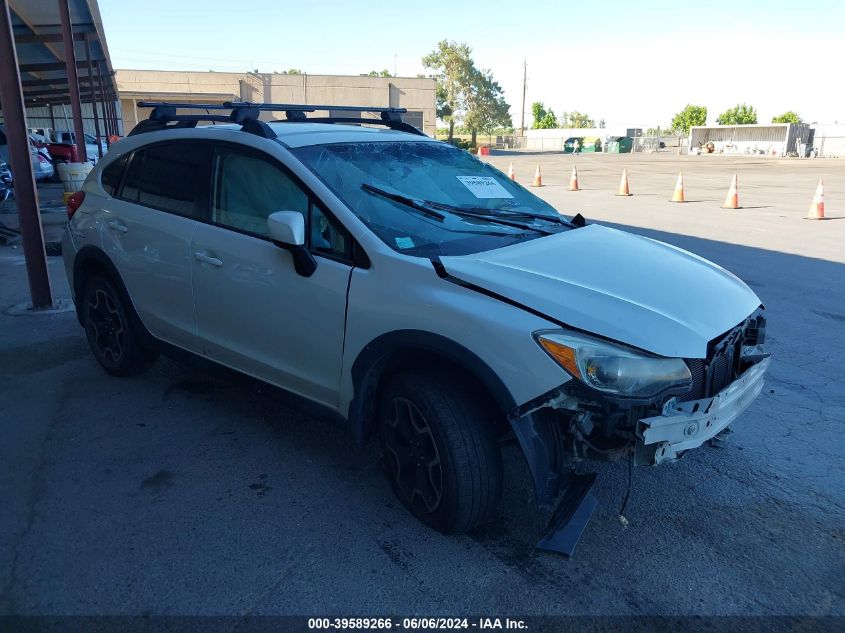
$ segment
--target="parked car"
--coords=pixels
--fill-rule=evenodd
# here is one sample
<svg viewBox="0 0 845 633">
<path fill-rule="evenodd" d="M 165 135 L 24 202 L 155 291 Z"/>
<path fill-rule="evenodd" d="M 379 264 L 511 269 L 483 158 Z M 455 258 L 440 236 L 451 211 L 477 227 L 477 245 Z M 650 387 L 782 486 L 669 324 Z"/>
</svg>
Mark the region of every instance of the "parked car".
<svg viewBox="0 0 845 633">
<path fill-rule="evenodd" d="M 48 128 L 31 128 L 29 133 L 46 146 L 54 162 L 78 162 L 75 144 L 75 133 L 71 131 L 55 130 Z M 88 161 L 95 165 L 99 159 L 97 139 L 92 135 L 85 133 L 85 139 L 86 153 Z M 104 140 L 100 140 L 99 145 L 104 155 L 108 148 Z"/>
<path fill-rule="evenodd" d="M 10 164 L 8 141 L 7 138 L 4 125 L 0 123 L 0 162 Z M 29 145 L 30 160 L 33 172 L 37 176 L 41 168 L 38 156 L 38 151 L 34 144 L 30 140 Z"/>
<path fill-rule="evenodd" d="M 142 372 L 163 351 L 189 353 L 260 379 L 322 405 L 358 444 L 377 436 L 388 476 L 398 498 L 421 522 L 447 533 L 469 531 L 491 517 L 502 490 L 503 472 L 498 441 L 512 432 L 525 453 L 539 503 L 548 507 L 565 490 L 556 520 L 586 521 L 592 508 L 591 477 L 574 472 L 581 461 L 630 459 L 635 466 L 671 462 L 722 434 L 759 394 L 770 359 L 764 350 L 765 312 L 757 295 L 737 277 L 700 257 L 661 242 L 565 216 L 499 171 L 466 152 L 418 133 L 387 108 L 380 116 L 387 129 L 300 121 L 260 122 L 257 110 L 233 105 L 232 124 L 188 128 L 181 122 L 168 127 L 176 108 L 159 107 L 92 170 L 82 190 L 70 198 L 63 253 L 78 316 L 96 360 L 110 374 L 121 376 Z M 544 547 L 571 552 L 564 529 Z"/>
<path fill-rule="evenodd" d="M 14 197 L 14 193 L 12 173 L 7 163 L 0 162 L 0 202 L 4 202 Z"/>
<path fill-rule="evenodd" d="M 37 169 L 34 173 L 36 180 L 40 181 L 49 179 L 55 177 L 55 170 L 53 166 L 53 161 L 45 144 L 39 140 L 40 139 L 31 133 L 29 136 L 31 142 L 36 148 L 36 157 L 38 161 Z"/>
</svg>

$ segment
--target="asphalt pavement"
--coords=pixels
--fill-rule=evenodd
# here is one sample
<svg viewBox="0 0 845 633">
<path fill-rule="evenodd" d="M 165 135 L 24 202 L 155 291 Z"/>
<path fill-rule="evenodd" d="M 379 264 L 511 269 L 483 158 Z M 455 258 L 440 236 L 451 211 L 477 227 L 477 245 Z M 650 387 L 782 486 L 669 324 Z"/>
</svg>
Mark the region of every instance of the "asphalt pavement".
<svg viewBox="0 0 845 633">
<path fill-rule="evenodd" d="M 495 519 L 474 535 L 445 537 L 422 526 L 397 503 L 381 471 L 376 445 L 359 449 L 339 430 L 268 387 L 161 359 L 147 374 L 126 380 L 108 376 L 95 364 L 73 312 L 34 316 L 0 316 L 0 614 L 249 614 L 430 615 L 487 614 L 845 615 L 845 472 L 845 373 L 845 220 L 814 223 L 802 220 L 817 174 L 804 174 L 810 190 L 782 183 L 789 192 L 749 187 L 758 208 L 728 216 L 717 208 L 729 183 L 698 163 L 684 164 L 688 183 L 713 182 L 692 197 L 703 202 L 666 207 L 678 166 L 669 158 L 629 166 L 633 198 L 613 197 L 622 161 L 581 160 L 583 192 L 565 192 L 570 163 L 560 156 L 512 154 L 490 158 L 504 170 L 513 160 L 525 175 L 542 159 L 547 186 L 539 192 L 554 204 L 582 211 L 588 218 L 660 239 L 708 257 L 742 277 L 763 299 L 769 311 L 769 343 L 774 359 L 763 394 L 733 426 L 732 440 L 722 448 L 701 448 L 673 465 L 635 469 L 626 528 L 617 519 L 627 481 L 626 464 L 597 465 L 599 506 L 572 560 L 532 549 L 548 517 L 534 507 L 527 470 L 518 446 L 505 445 L 505 496 Z M 29 298 L 21 250 L 0 246 L 0 312 Z M 70 297 L 60 258 L 49 258 L 55 296 Z M 785 171 L 774 161 L 745 171 L 779 182 Z M 828 162 L 834 193 L 845 187 L 842 165 Z"/>
</svg>

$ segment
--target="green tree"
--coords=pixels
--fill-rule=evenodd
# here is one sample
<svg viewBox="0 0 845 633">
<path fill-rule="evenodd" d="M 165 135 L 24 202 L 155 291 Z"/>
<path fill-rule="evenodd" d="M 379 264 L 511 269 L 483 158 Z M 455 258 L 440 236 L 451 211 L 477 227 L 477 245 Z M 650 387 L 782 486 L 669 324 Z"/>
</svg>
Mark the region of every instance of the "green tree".
<svg viewBox="0 0 845 633">
<path fill-rule="evenodd" d="M 552 109 L 546 110 L 542 102 L 534 102 L 531 107 L 533 119 L 532 127 L 535 129 L 552 129 L 559 128 L 557 118 Z"/>
<path fill-rule="evenodd" d="M 471 145 L 476 146 L 477 134 L 480 130 L 492 136 L 492 131 L 498 127 L 510 127 L 512 123 L 509 111 L 510 107 L 506 101 L 501 87 L 493 78 L 491 70 L 477 70 L 473 69 L 471 78 L 466 97 L 466 114 L 463 120 L 463 125 L 471 132 Z"/>
<path fill-rule="evenodd" d="M 280 74 L 293 75 L 300 75 L 305 74 L 302 70 L 293 68 L 284 71 Z"/>
<path fill-rule="evenodd" d="M 757 124 L 757 114 L 755 108 L 743 103 L 729 109 L 717 117 L 716 121 L 718 125 L 732 125 Z"/>
<path fill-rule="evenodd" d="M 803 121 L 799 115 L 793 111 L 788 111 L 780 115 L 772 118 L 772 123 L 803 123 Z"/>
<path fill-rule="evenodd" d="M 704 106 L 699 106 L 688 104 L 685 108 L 674 116 L 672 120 L 671 127 L 678 132 L 684 134 L 688 134 L 691 126 L 701 126 L 706 125 L 707 115 L 707 108 Z"/>
<path fill-rule="evenodd" d="M 595 127 L 595 122 L 585 113 L 581 113 L 577 111 L 570 112 L 565 112 L 561 115 L 560 120 L 561 127 L 568 128 L 591 128 Z"/>
<path fill-rule="evenodd" d="M 442 40 L 437 44 L 437 48 L 422 59 L 424 67 L 435 71 L 435 76 L 442 91 L 438 97 L 438 108 L 443 114 L 442 119 L 448 122 L 449 126 L 448 141 L 453 140 L 455 122 L 465 110 L 467 93 L 472 76 L 473 64 L 470 56 L 471 50 L 468 45 L 454 42 L 447 40 Z"/>
<path fill-rule="evenodd" d="M 374 77 L 390 77 L 394 76 L 386 69 L 380 71 L 372 70 L 370 71 L 367 76 Z"/>
</svg>

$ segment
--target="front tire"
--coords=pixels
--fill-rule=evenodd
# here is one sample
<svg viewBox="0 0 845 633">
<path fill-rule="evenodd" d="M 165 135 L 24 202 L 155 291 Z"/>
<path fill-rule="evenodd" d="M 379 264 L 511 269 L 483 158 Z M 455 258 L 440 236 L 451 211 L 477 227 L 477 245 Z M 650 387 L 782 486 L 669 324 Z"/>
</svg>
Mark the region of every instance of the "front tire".
<svg viewBox="0 0 845 633">
<path fill-rule="evenodd" d="M 502 462 L 495 431 L 493 414 L 469 389 L 453 376 L 436 376 L 415 371 L 401 374 L 392 380 L 381 393 L 378 419 L 382 452 L 388 477 L 399 500 L 422 522 L 444 533 L 461 533 L 469 531 L 486 521 L 495 509 L 501 495 L 502 485 Z"/>
<path fill-rule="evenodd" d="M 136 334 L 129 316 L 129 312 L 121 294 L 109 279 L 99 275 L 91 278 L 86 284 L 82 296 L 82 306 L 83 320 L 87 338 L 93 354 L 102 367 L 109 373 L 116 376 L 126 376 L 136 374 L 148 368 L 157 357 L 157 353 L 144 347 Z"/>
</svg>

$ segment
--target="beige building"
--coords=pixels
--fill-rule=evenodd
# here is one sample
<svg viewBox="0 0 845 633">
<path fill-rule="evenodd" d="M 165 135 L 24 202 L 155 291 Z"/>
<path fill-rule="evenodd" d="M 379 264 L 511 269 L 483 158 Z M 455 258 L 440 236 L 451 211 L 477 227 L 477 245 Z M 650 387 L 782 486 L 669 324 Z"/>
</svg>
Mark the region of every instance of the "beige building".
<svg viewBox="0 0 845 633">
<path fill-rule="evenodd" d="M 435 79 L 419 78 L 257 73 L 204 72 L 145 70 L 117 70 L 115 76 L 121 105 L 124 133 L 128 133 L 140 121 L 148 117 L 149 109 L 138 106 L 138 102 L 147 100 L 195 103 L 219 103 L 235 100 L 263 103 L 279 103 L 387 107 L 402 107 L 408 110 L 403 119 L 433 137 L 436 129 L 435 110 Z M 262 118 L 284 118 L 284 112 L 264 112 Z"/>
</svg>

